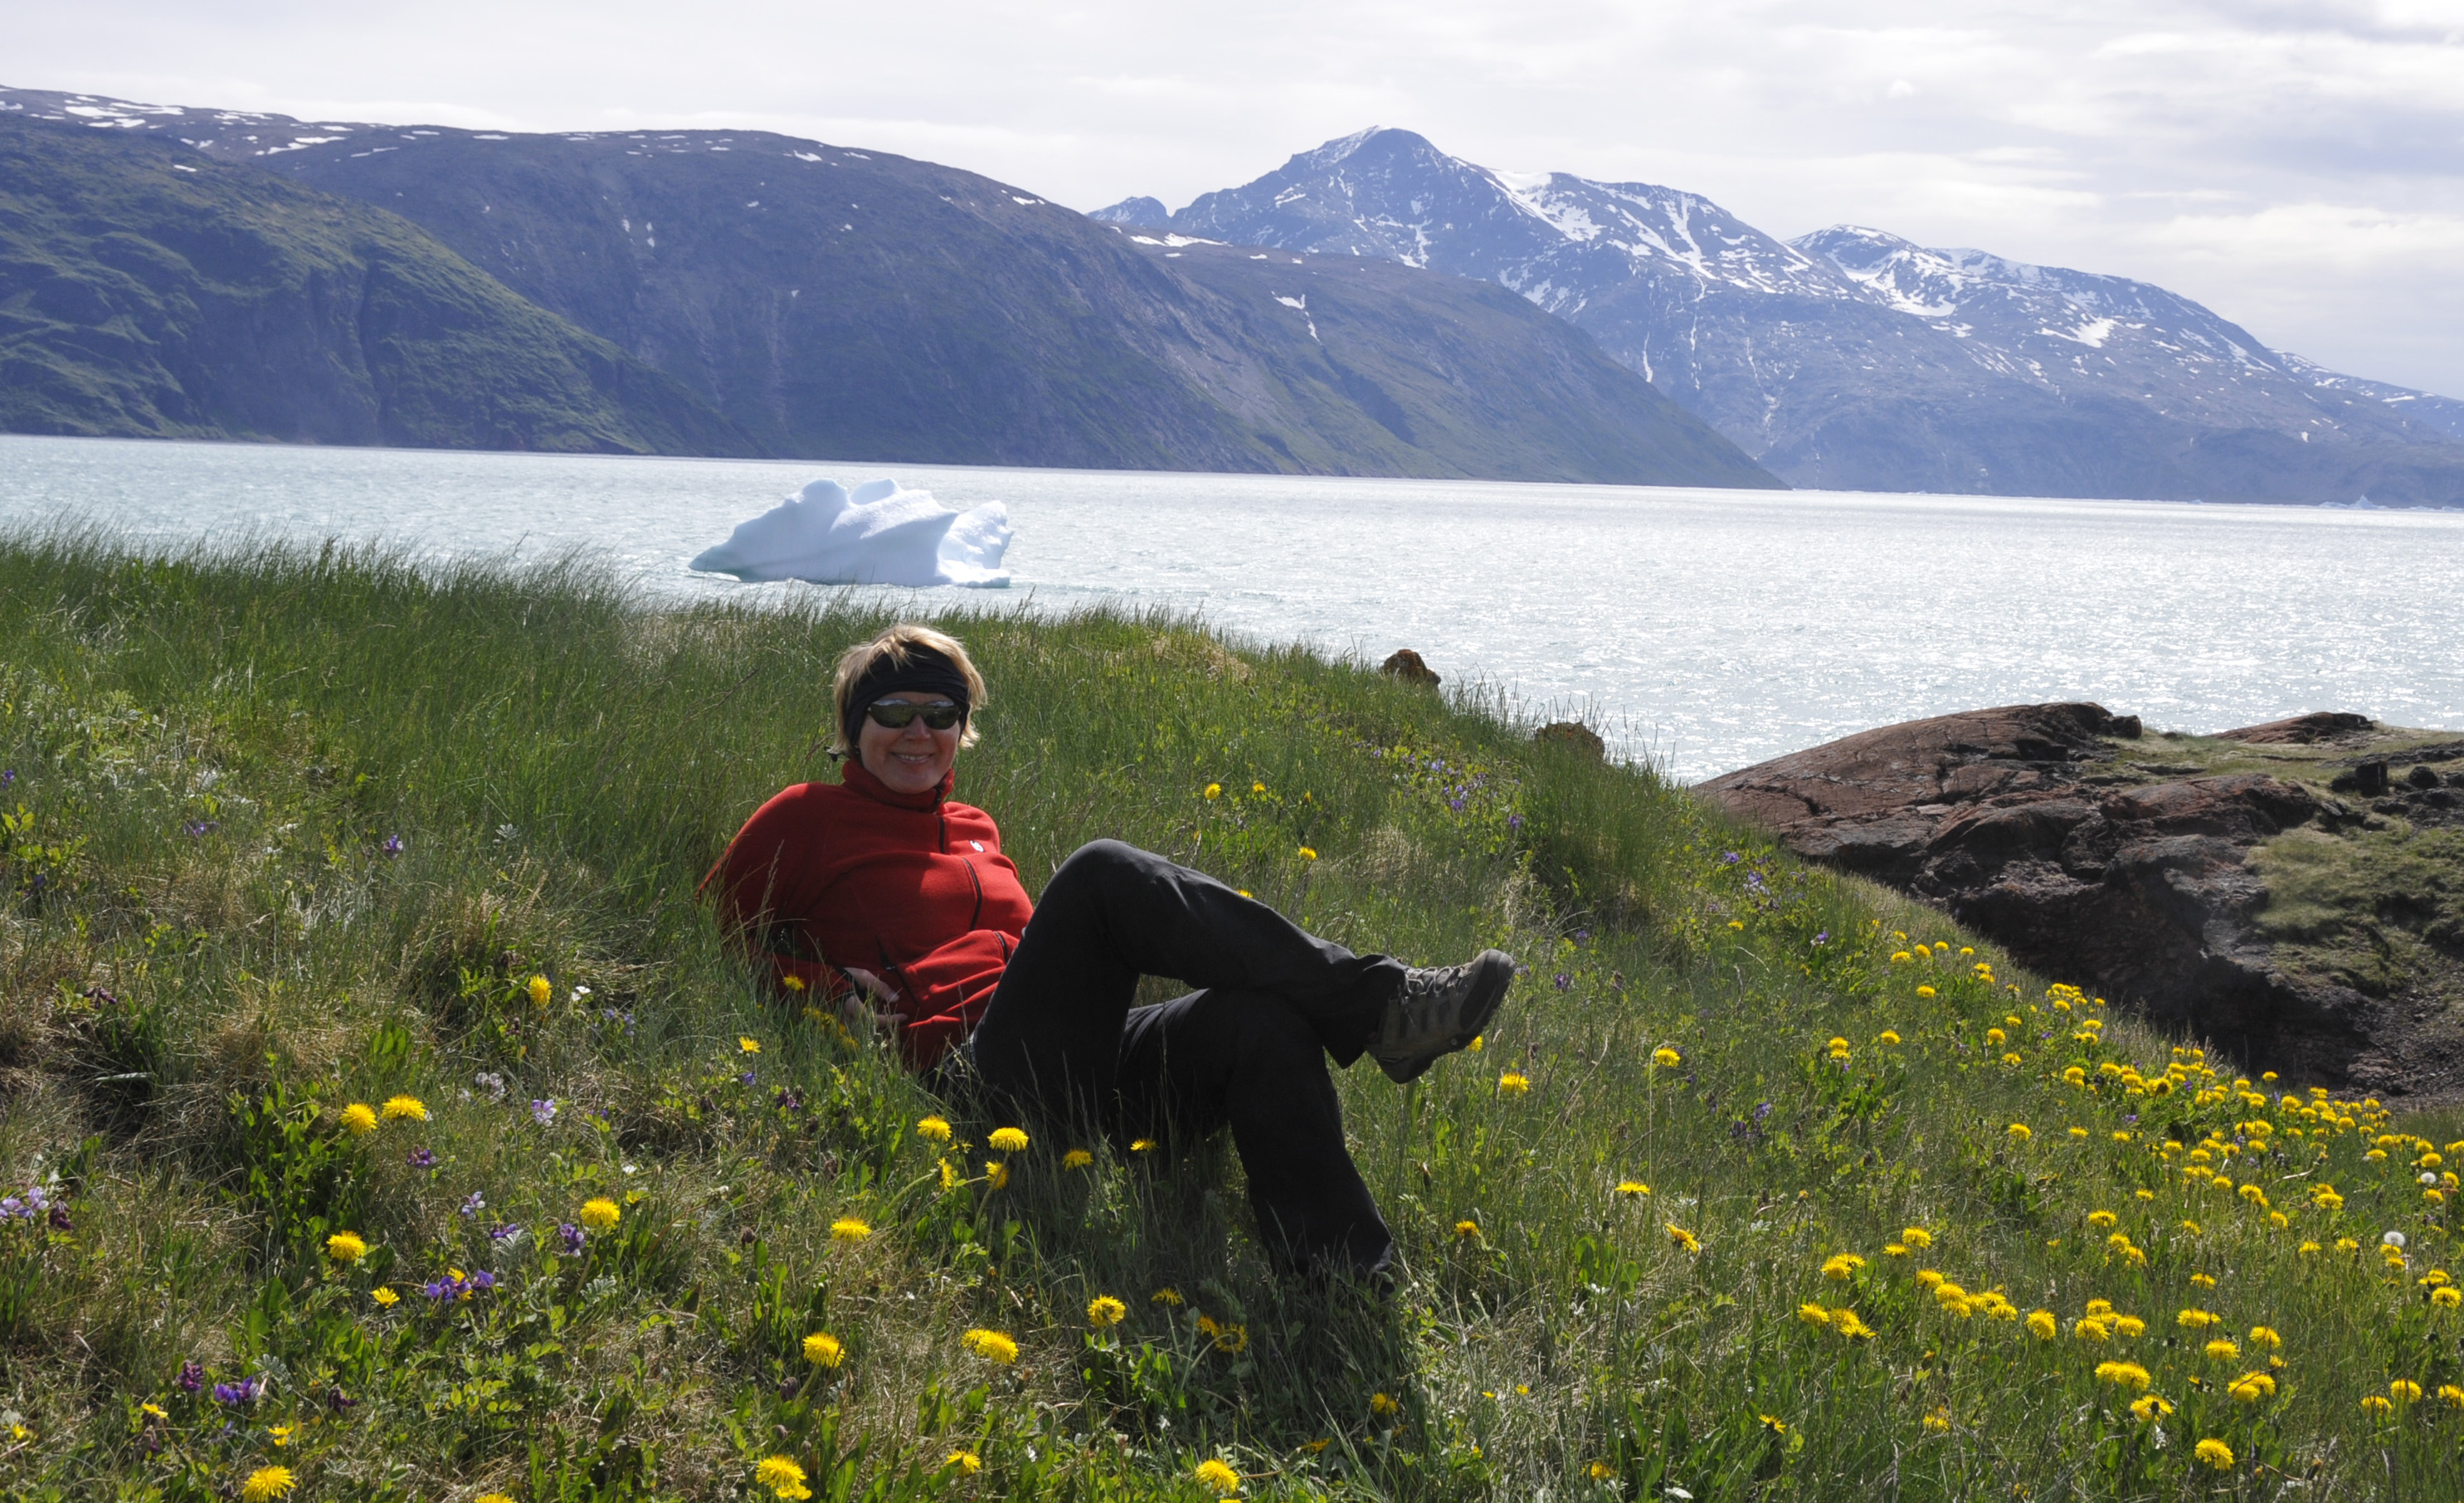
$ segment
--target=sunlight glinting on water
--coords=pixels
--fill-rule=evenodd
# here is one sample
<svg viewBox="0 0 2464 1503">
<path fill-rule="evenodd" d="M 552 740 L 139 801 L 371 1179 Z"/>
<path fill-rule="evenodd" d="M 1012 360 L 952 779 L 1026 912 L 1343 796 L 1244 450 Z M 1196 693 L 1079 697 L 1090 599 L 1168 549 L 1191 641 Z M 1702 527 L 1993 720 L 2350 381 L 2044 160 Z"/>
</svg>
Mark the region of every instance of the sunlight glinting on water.
<svg viewBox="0 0 2464 1503">
<path fill-rule="evenodd" d="M 424 554 L 537 560 L 578 550 L 663 598 L 777 597 L 817 586 L 740 584 L 689 574 L 683 561 L 810 479 L 895 477 L 957 507 L 1003 501 L 1015 526 L 1009 591 L 917 591 L 931 607 L 1176 606 L 1259 642 L 1300 640 L 1373 661 L 1410 645 L 1451 682 L 1486 683 L 1533 714 L 1582 715 L 1619 747 L 1694 779 L 1877 725 L 1955 709 L 2040 700 L 2092 699 L 2162 729 L 2213 730 L 2311 709 L 2356 709 L 2391 724 L 2464 730 L 2464 514 L 1943 496 L 1795 492 L 349 449 L 0 437 L 0 527 L 96 522 L 150 544 L 264 537 L 385 539 Z"/>
</svg>

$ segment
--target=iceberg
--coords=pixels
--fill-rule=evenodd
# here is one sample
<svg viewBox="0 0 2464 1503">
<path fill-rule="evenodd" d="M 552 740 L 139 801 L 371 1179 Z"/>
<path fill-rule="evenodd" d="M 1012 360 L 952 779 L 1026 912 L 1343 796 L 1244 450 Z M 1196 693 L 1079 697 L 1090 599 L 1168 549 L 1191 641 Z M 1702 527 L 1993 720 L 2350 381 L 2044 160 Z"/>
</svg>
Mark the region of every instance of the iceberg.
<svg viewBox="0 0 2464 1503">
<path fill-rule="evenodd" d="M 939 504 L 929 491 L 905 490 L 887 477 L 848 489 L 830 479 L 814 481 L 772 510 L 736 527 L 727 540 L 695 555 L 687 566 L 693 571 L 728 575 L 747 582 L 793 579 L 825 584 L 951 585 L 999 588 L 1010 582 L 1001 563 L 1012 534 L 1005 507 L 995 501 L 961 512 Z"/>
</svg>

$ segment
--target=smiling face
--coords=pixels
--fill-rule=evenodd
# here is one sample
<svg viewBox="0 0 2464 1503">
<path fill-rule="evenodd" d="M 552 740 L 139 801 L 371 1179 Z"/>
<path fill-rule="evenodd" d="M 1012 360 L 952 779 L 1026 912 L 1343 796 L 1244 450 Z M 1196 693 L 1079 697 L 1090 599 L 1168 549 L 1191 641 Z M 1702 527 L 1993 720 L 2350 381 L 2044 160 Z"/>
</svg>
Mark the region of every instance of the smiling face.
<svg viewBox="0 0 2464 1503">
<path fill-rule="evenodd" d="M 902 729 L 886 728 L 868 718 L 861 720 L 856 751 L 862 766 L 891 790 L 904 794 L 920 794 L 937 787 L 953 765 L 965 730 L 964 719 L 945 730 L 933 730 L 920 715 Z M 896 691 L 881 696 L 881 700 L 924 705 L 951 703 L 948 696 L 929 691 Z"/>
</svg>

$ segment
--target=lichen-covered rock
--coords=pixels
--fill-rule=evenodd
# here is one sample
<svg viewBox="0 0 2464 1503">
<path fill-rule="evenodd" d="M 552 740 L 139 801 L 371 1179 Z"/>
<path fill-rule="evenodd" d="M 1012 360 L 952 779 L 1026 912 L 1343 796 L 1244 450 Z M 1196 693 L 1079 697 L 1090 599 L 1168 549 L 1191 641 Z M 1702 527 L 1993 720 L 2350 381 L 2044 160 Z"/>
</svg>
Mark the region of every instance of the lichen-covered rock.
<svg viewBox="0 0 2464 1503">
<path fill-rule="evenodd" d="M 2464 840 L 2445 849 L 2456 799 L 2432 763 L 2464 762 L 2464 743 L 2440 744 L 2343 712 L 2307 715 L 2208 737 L 2145 735 L 2138 721 L 2082 703 L 1967 711 L 1864 732 L 1709 780 L 1701 790 L 1731 812 L 1772 829 L 1793 851 L 1881 881 L 1932 904 L 2006 946 L 2024 962 L 2225 1046 L 2252 1069 L 2395 1095 L 2464 1096 L 2464 926 L 2451 940 L 2442 876 L 2464 912 Z M 2365 782 L 2383 798 L 2365 810 L 2335 795 Z"/>
</svg>

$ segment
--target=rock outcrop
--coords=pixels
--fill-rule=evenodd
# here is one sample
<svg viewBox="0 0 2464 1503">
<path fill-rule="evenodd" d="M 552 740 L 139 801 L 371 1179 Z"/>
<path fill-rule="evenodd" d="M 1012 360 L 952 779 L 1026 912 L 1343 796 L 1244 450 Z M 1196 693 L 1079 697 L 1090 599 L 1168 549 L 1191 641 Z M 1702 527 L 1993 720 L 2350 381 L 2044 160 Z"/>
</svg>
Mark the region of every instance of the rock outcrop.
<svg viewBox="0 0 2464 1503">
<path fill-rule="evenodd" d="M 2431 765 L 2447 748 L 2377 749 L 2396 733 L 2349 713 L 2302 716 L 2210 737 L 2145 736 L 2138 720 L 2087 703 L 2008 707 L 1944 716 L 1861 733 L 1710 780 L 1701 790 L 1731 812 L 1772 829 L 1791 850 L 1907 891 L 2002 944 L 2025 963 L 2223 1046 L 2251 1070 L 2392 1095 L 2464 1093 L 2464 1027 L 2450 1018 L 2464 944 L 2450 948 L 2432 920 L 2413 923 L 2411 961 L 2398 972 L 2354 964 L 2331 941 L 2350 930 L 2384 948 L 2389 890 L 2365 869 L 2387 840 L 2406 840 L 2409 860 L 2452 860 L 2454 853 L 2424 852 L 2415 835 L 2444 823 L 2456 799 Z M 2365 809 L 2335 795 L 2363 766 L 2375 771 L 2371 791 L 2394 795 Z M 2299 915 L 2270 886 L 2278 865 L 2307 880 Z M 2287 862 L 2261 854 L 2286 840 L 2299 846 Z M 2361 873 L 2322 887 L 2316 872 Z M 2389 777 L 2389 757 L 2416 771 Z M 2332 887 L 2349 912 L 2316 895 Z"/>
</svg>

